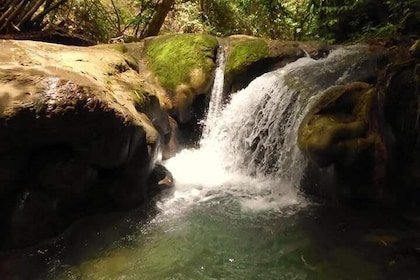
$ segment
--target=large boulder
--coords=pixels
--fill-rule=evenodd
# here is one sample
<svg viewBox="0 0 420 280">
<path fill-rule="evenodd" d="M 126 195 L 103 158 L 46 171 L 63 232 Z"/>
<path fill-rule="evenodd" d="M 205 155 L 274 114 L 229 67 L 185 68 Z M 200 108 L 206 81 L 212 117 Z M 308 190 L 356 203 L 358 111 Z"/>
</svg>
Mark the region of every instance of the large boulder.
<svg viewBox="0 0 420 280">
<path fill-rule="evenodd" d="M 412 214 L 419 215 L 420 187 L 420 143 L 419 107 L 420 93 L 419 89 L 420 73 L 420 65 L 418 51 L 419 42 L 406 38 L 402 38 L 398 41 L 380 43 L 389 47 L 386 56 L 381 59 L 377 71 L 377 76 L 373 81 L 374 85 L 358 82 L 335 87 L 328 90 L 309 112 L 301 124 L 298 134 L 298 146 L 311 161 L 309 172 L 316 182 L 309 182 L 308 187 L 323 188 L 326 196 L 341 201 L 346 199 L 359 204 L 360 202 L 377 203 L 382 206 L 399 208 Z M 378 49 L 378 45 L 371 45 L 372 50 Z"/>
<path fill-rule="evenodd" d="M 362 82 L 351 83 L 332 87 L 325 92 L 320 99 L 316 102 L 303 120 L 298 130 L 298 146 L 306 157 L 310 159 L 310 172 L 314 178 L 319 177 L 319 182 L 312 184 L 318 186 L 320 194 L 335 200 L 376 199 L 377 191 L 374 187 L 377 158 L 377 152 L 382 144 L 381 138 L 374 128 L 371 117 L 372 105 L 376 91 L 372 85 Z"/>
<path fill-rule="evenodd" d="M 145 90 L 147 86 L 139 76 L 136 60 L 112 47 L 100 46 L 86 48 L 68 47 L 38 42 L 2 40 L 0 58 L 0 233 L 2 248 L 24 247 L 35 243 L 59 233 L 78 218 L 100 212 L 132 208 L 145 201 L 150 193 L 155 193 L 151 188 L 151 175 L 165 138 L 171 134 L 168 115 L 163 112 L 157 97 Z"/>
<path fill-rule="evenodd" d="M 313 107 L 302 122 L 299 128 L 298 137 L 298 145 L 305 155 L 319 166 L 322 167 L 337 163 L 342 165 L 351 164 L 368 148 L 375 142 L 375 135 L 369 132 L 369 121 L 371 104 L 374 92 L 373 86 L 362 82 L 357 82 L 344 85 L 332 87 L 324 93 L 322 97 Z"/>
<path fill-rule="evenodd" d="M 219 44 L 216 37 L 208 35 L 186 34 L 180 34 L 178 35 L 169 35 L 150 38 L 145 41 L 145 48 L 144 52 L 147 66 L 153 73 L 157 80 L 163 88 L 166 99 L 164 103 L 167 109 L 175 119 L 181 123 L 188 123 L 194 116 L 193 111 L 193 104 L 197 96 L 208 94 L 213 81 L 213 74 L 216 58 L 216 54 Z"/>
</svg>

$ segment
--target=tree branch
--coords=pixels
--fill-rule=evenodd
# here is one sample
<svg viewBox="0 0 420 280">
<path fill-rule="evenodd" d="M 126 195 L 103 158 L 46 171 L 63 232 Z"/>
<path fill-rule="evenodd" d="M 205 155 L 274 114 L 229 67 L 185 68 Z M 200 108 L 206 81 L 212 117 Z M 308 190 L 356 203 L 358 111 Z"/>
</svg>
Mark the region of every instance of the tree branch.
<svg viewBox="0 0 420 280">
<path fill-rule="evenodd" d="M 121 21 L 118 10 L 115 5 L 114 0 L 111 0 L 111 3 L 115 12 L 117 19 L 117 28 L 119 33 L 121 33 Z"/>
<path fill-rule="evenodd" d="M 1 27 L 0 28 L 0 33 L 7 28 L 10 23 L 14 19 L 18 16 L 20 11 L 21 11 L 22 7 L 22 6 L 27 4 L 25 0 L 24 0 L 20 2 L 15 9 L 5 21 Z"/>
<path fill-rule="evenodd" d="M 60 0 L 53 5 L 49 7 L 45 7 L 44 10 L 33 19 L 34 22 L 41 22 L 46 15 L 53 10 L 57 9 L 60 6 L 66 2 L 68 1 L 66 0 Z"/>
<path fill-rule="evenodd" d="M 25 24 L 36 12 L 40 7 L 43 3 L 44 5 L 45 0 L 38 0 L 29 10 L 23 17 L 17 25 L 18 29 L 19 28 Z"/>
<path fill-rule="evenodd" d="M 175 1 L 176 0 L 163 0 L 162 3 L 158 4 L 156 8 L 156 10 L 150 22 L 149 23 L 148 27 L 144 33 L 143 36 L 144 37 L 154 36 L 158 34 L 164 22 L 167 15 L 172 8 Z"/>
<path fill-rule="evenodd" d="M 10 5 L 10 6 L 6 11 L 0 18 L 0 24 L 2 24 L 9 16 L 14 10 L 17 7 L 14 7 L 18 4 L 19 0 L 13 0 Z"/>
</svg>

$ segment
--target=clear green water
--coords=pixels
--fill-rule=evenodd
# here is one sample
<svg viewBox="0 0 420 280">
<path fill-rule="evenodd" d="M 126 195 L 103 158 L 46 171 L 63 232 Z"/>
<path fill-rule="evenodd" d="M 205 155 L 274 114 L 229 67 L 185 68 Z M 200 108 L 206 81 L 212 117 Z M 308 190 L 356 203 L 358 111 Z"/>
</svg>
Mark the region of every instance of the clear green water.
<svg viewBox="0 0 420 280">
<path fill-rule="evenodd" d="M 127 214 L 87 219 L 57 240 L 34 249 L 21 252 L 7 261 L 2 257 L 0 270 L 4 279 L 195 279 L 417 279 L 420 274 L 419 235 L 417 230 L 405 222 L 386 213 L 345 211 L 314 204 L 286 206 L 279 211 L 271 209 L 257 210 L 244 207 L 236 197 L 224 196 L 201 202 L 170 215 L 163 215 L 158 211 L 144 220 L 144 209 L 139 209 Z"/>
</svg>

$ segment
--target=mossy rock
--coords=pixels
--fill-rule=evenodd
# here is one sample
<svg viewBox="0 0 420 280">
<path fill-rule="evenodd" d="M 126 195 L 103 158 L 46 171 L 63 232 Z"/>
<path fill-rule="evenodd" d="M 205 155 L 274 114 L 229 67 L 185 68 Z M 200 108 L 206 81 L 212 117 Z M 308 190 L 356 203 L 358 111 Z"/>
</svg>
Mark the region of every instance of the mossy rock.
<svg viewBox="0 0 420 280">
<path fill-rule="evenodd" d="M 369 120 L 369 115 L 374 91 L 372 86 L 368 84 L 360 82 L 356 82 L 345 85 L 334 87 L 326 91 L 322 97 L 313 107 L 302 122 L 299 128 L 298 135 L 298 146 L 307 157 L 321 167 L 337 163 L 341 165 L 349 165 L 355 162 L 361 154 L 374 144 L 376 140 L 376 135 L 368 132 Z"/>
<path fill-rule="evenodd" d="M 214 67 L 215 55 L 218 45 L 217 38 L 209 35 L 179 34 L 181 35 L 172 35 L 156 37 L 146 43 L 146 53 L 149 65 L 156 75 L 163 86 L 168 90 L 174 91 L 180 84 L 192 84 L 196 85 L 201 84 L 200 78 L 196 81 L 197 75 L 195 72 L 202 71 L 204 75 L 210 75 Z"/>
<path fill-rule="evenodd" d="M 313 42 L 302 43 L 290 41 L 270 40 L 255 37 L 240 35 L 235 35 L 227 38 L 226 43 L 228 52 L 225 71 L 225 83 L 227 91 L 233 92 L 241 89 L 247 86 L 255 78 L 265 73 L 281 67 L 302 57 L 309 53 L 311 57 L 318 58 L 323 56 L 329 51 L 327 46 L 324 44 Z"/>
<path fill-rule="evenodd" d="M 230 76 L 236 73 L 242 72 L 254 63 L 264 58 L 269 57 L 269 48 L 266 40 L 261 38 L 247 37 L 240 37 L 230 41 L 230 49 L 226 64 L 225 72 L 226 76 Z"/>
<path fill-rule="evenodd" d="M 191 107 L 196 95 L 205 94 L 209 91 L 212 83 L 217 49 L 219 45 L 217 38 L 213 36 L 201 34 L 180 34 L 155 37 L 145 41 L 145 53 L 148 66 L 166 91 L 172 103 L 172 112 L 180 122 L 187 122 L 191 117 Z"/>
</svg>

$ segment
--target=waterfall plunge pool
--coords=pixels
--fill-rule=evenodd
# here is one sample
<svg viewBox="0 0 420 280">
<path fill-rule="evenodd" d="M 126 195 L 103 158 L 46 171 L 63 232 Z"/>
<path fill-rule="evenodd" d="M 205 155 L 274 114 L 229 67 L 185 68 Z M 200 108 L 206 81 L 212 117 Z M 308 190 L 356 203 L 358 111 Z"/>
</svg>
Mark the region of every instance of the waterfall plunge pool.
<svg viewBox="0 0 420 280">
<path fill-rule="evenodd" d="M 144 219 L 144 209 L 138 209 L 128 214 L 91 218 L 81 223 L 67 236 L 63 236 L 51 244 L 21 253 L 16 259 L 2 260 L 2 265 L 13 267 L 8 274 L 2 274 L 2 279 L 114 279 L 135 280 L 174 279 L 317 279 L 328 280 L 351 279 L 416 279 L 420 272 L 418 252 L 414 249 L 420 244 L 420 236 L 403 222 L 386 213 L 358 212 L 334 209 L 312 203 L 304 206 L 290 202 L 279 209 L 277 204 L 271 204 L 261 198 L 247 201 L 228 194 L 221 196 L 214 191 L 205 199 L 198 201 L 199 185 L 192 204 L 182 202 L 193 197 L 178 196 L 177 200 L 172 200 L 173 194 L 165 194 L 160 198 L 171 200 L 171 210 L 164 215 L 157 213 Z"/>
</svg>

